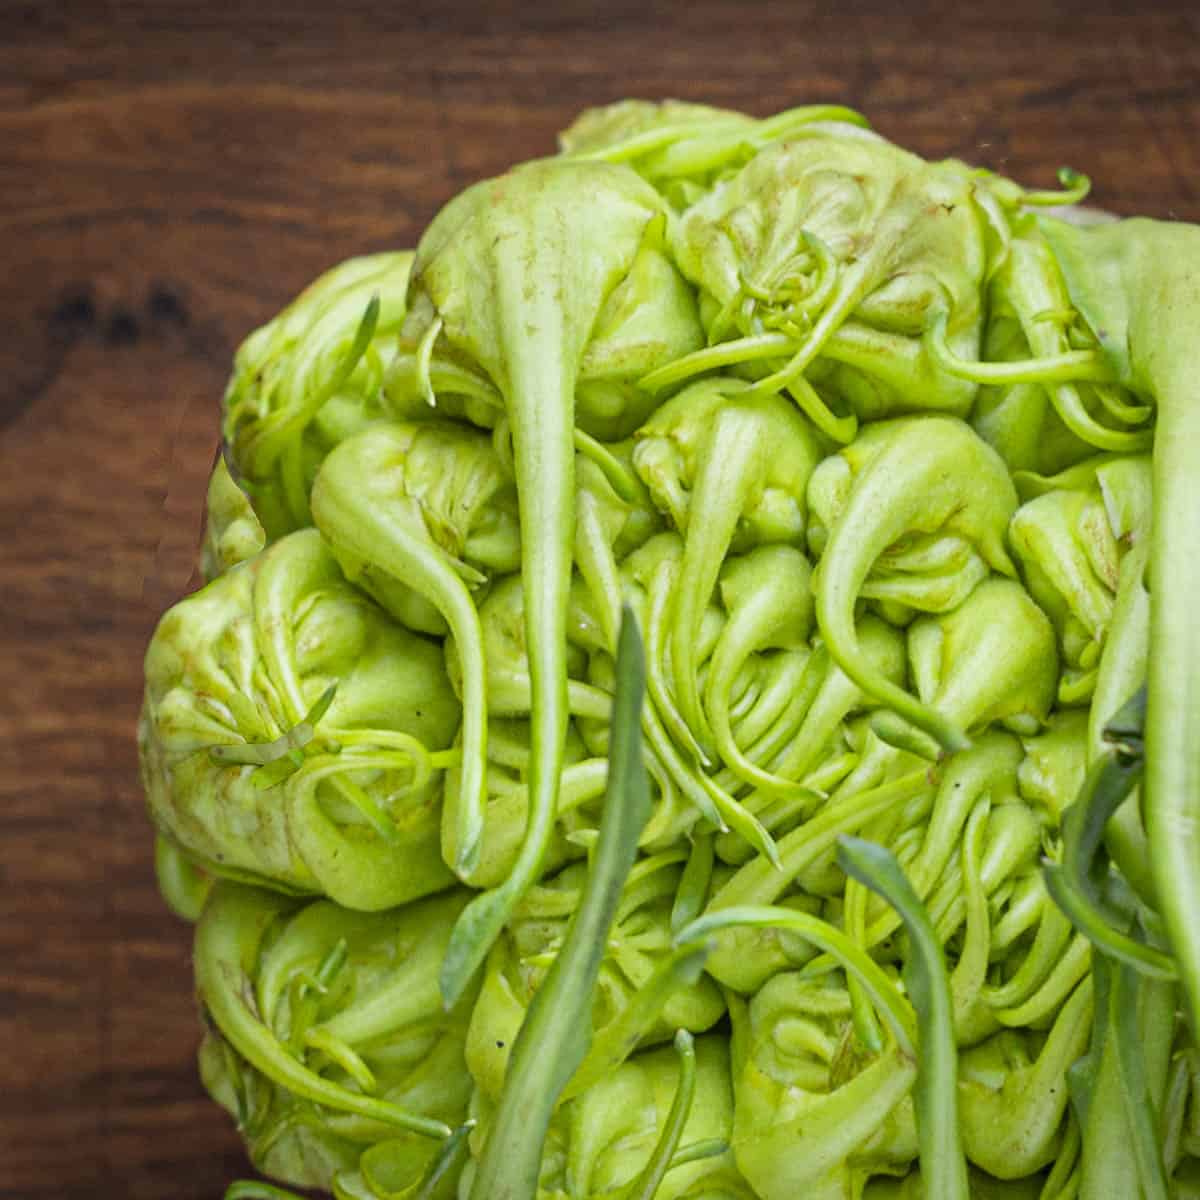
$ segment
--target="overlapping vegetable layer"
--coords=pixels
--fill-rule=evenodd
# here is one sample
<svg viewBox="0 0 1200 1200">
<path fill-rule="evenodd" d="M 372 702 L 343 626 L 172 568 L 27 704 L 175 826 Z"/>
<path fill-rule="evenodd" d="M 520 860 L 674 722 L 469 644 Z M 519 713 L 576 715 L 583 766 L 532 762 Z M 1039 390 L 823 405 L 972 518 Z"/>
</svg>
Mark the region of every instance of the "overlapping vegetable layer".
<svg viewBox="0 0 1200 1200">
<path fill-rule="evenodd" d="M 208 1027 L 200 1068 L 264 1174 L 351 1200 L 652 1200 L 1156 1197 L 1200 1195 L 1200 935 L 1200 626 L 1191 609 L 1200 590 L 1200 230 L 1136 220 L 1082 229 L 1041 213 L 1081 198 L 1087 182 L 1064 171 L 1062 193 L 1034 192 L 956 161 L 929 163 L 881 139 L 848 109 L 803 107 L 763 121 L 703 106 L 627 102 L 587 112 L 562 137 L 562 152 L 469 188 L 437 215 L 416 250 L 349 261 L 322 278 L 240 348 L 226 399 L 226 455 L 212 478 L 203 561 L 209 584 L 164 615 L 148 651 L 140 748 L 165 897 L 196 926 L 196 980 Z M 282 1195 L 251 1183 L 231 1195 Z"/>
</svg>

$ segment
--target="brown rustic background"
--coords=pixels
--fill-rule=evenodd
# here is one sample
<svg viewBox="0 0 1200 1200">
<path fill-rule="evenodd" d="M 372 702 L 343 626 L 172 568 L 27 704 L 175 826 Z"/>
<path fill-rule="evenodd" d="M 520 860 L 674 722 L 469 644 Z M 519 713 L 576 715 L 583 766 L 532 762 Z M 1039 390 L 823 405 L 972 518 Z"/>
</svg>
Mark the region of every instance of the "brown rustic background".
<svg viewBox="0 0 1200 1200">
<path fill-rule="evenodd" d="M 190 586 L 202 488 L 217 436 L 218 401 L 235 344 L 320 270 L 354 253 L 413 244 L 437 207 L 465 183 L 552 148 L 555 133 L 582 106 L 628 95 L 679 96 L 766 112 L 818 99 L 861 107 L 883 132 L 927 155 L 960 155 L 1047 187 L 1066 161 L 1096 178 L 1096 201 L 1117 211 L 1200 220 L 1200 9 L 1192 5 L 991 0 L 975 5 L 762 3 L 454 4 L 432 0 L 375 2 L 0 3 L 0 935 L 0 1199 L 128 1196 L 131 1200 L 214 1200 L 245 1166 L 228 1120 L 204 1099 L 192 1068 L 197 1025 L 190 995 L 189 934 L 157 901 L 133 746 L 142 650 L 159 611 Z"/>
</svg>

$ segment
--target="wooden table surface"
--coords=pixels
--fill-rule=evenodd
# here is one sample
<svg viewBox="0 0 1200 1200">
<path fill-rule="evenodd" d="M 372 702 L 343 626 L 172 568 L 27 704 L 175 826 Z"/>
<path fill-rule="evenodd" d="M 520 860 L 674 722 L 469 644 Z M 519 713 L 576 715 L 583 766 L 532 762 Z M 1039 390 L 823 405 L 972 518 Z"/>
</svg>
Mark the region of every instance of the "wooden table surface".
<svg viewBox="0 0 1200 1200">
<path fill-rule="evenodd" d="M 438 206 L 466 183 L 553 148 L 554 135 L 581 106 L 629 95 L 702 99 L 763 114 L 803 101 L 841 101 L 863 109 L 884 133 L 929 156 L 959 155 L 1046 187 L 1067 161 L 1096 179 L 1095 201 L 1120 212 L 1200 220 L 1200 10 L 1194 5 L 1010 1 L 964 5 L 841 3 L 516 4 L 386 3 L 46 3 L 0 3 L 0 545 L 0 1198 L 114 1197 L 142 1200 L 214 1200 L 245 1165 L 228 1119 L 203 1097 L 192 1063 L 198 1028 L 190 990 L 189 933 L 157 900 L 133 743 L 143 648 L 159 611 L 192 586 L 202 489 L 217 439 L 218 402 L 235 344 L 320 270 L 354 253 L 413 244 Z"/>
</svg>

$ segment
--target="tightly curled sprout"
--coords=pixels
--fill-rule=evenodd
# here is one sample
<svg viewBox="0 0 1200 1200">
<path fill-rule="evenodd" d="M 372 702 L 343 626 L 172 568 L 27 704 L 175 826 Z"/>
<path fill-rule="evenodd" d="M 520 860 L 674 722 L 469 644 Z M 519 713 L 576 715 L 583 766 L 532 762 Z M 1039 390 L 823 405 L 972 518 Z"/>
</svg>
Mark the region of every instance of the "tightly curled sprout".
<svg viewBox="0 0 1200 1200">
<path fill-rule="evenodd" d="M 161 620 L 146 655 L 146 690 L 139 737 L 144 783 L 152 815 L 163 833 L 213 872 L 251 878 L 302 892 L 323 892 L 354 908 L 384 908 L 442 888 L 451 880 L 437 853 L 439 819 L 433 755 L 451 746 L 461 713 L 442 667 L 439 648 L 395 624 L 373 602 L 346 582 L 331 552 L 314 529 L 291 534 L 175 606 Z"/>
<path fill-rule="evenodd" d="M 744 784 L 793 795 L 798 787 L 790 780 L 777 777 L 750 760 L 734 736 L 734 713 L 736 708 L 743 742 L 752 742 L 750 731 L 762 729 L 783 713 L 768 704 L 756 703 L 747 708 L 748 700 L 761 700 L 773 660 L 762 657 L 765 650 L 786 653 L 804 648 L 813 620 L 809 589 L 811 567 L 798 549 L 785 545 L 763 545 L 742 556 L 729 558 L 721 569 L 717 590 L 727 616 L 707 666 L 703 709 L 713 734 L 717 755 Z"/>
<path fill-rule="evenodd" d="M 736 380 L 710 380 L 688 388 L 663 406 L 638 432 L 633 464 L 657 503 L 684 537 L 684 553 L 674 590 L 671 653 L 675 699 L 696 742 L 707 752 L 713 738 L 701 710 L 696 653 L 702 615 L 714 590 L 725 553 L 770 543 L 801 544 L 805 530 L 804 490 L 818 457 L 816 438 L 795 408 L 777 396 L 744 397 L 745 386 Z"/>
<path fill-rule="evenodd" d="M 394 339 L 405 314 L 405 298 L 413 253 L 389 252 L 349 260 L 323 275 L 272 321 L 254 332 L 238 350 L 224 401 L 224 433 L 233 459 L 270 538 L 311 523 L 307 498 L 315 471 L 330 448 L 380 414 L 382 385 L 395 350 Z"/>
<path fill-rule="evenodd" d="M 969 538 L 939 529 L 931 532 L 908 532 L 883 551 L 873 563 L 858 593 L 883 615 L 904 626 L 915 612 L 943 612 L 955 609 L 988 574 L 990 567 Z M 859 437 L 841 453 L 825 458 L 813 474 L 808 491 L 810 515 L 807 544 L 819 561 L 850 499 L 857 478 L 869 462 L 877 442 L 886 441 L 890 425 L 886 422 L 865 427 Z"/>
<path fill-rule="evenodd" d="M 519 562 L 520 536 L 512 478 L 485 435 L 447 423 L 428 421 L 421 424 L 382 422 L 339 445 L 319 471 L 313 491 L 314 519 L 355 583 L 372 594 L 395 618 L 416 631 L 439 636 L 455 629 L 459 587 L 479 590 L 489 577 L 514 570 Z"/>
<path fill-rule="evenodd" d="M 964 424 L 953 417 L 904 418 L 874 426 L 840 455 L 850 467 L 852 482 L 819 561 L 814 580 L 818 626 L 827 646 L 842 669 L 868 694 L 938 740 L 948 750 L 965 748 L 965 739 L 953 716 L 932 710 L 870 668 L 859 650 L 853 624 L 854 603 L 878 558 L 903 538 L 929 534 L 950 535 L 967 543 L 991 569 L 1007 575 L 1016 574 L 1003 544 L 1007 525 L 1018 504 L 1014 487 L 999 457 Z"/>
<path fill-rule="evenodd" d="M 1020 474 L 1015 479 L 1026 500 L 1010 524 L 1009 539 L 1020 561 L 1031 594 L 1055 622 L 1067 667 L 1059 687 L 1059 702 L 1066 705 L 1086 702 L 1091 696 L 1120 581 L 1122 561 L 1128 551 L 1143 544 L 1149 536 L 1151 494 L 1149 457 L 1139 456 L 1108 456 L 1090 459 L 1051 478 Z"/>
<path fill-rule="evenodd" d="M 881 743 L 860 720 L 862 710 L 872 707 L 871 699 L 838 667 L 822 644 L 817 640 L 799 659 L 784 660 L 783 666 L 799 668 L 785 672 L 780 679 L 787 686 L 786 701 L 768 729 L 751 747 L 750 754 L 758 764 L 749 778 L 755 789 L 745 801 L 774 837 L 781 837 L 822 807 L 827 800 L 875 786 L 898 769 L 900 773 L 917 765 L 911 758 Z M 867 613 L 858 623 L 857 632 L 865 657 L 890 681 L 901 685 L 906 679 L 906 649 L 902 633 Z M 745 843 L 723 834 L 717 841 L 717 852 L 725 862 L 741 864 L 752 856 Z M 747 778 L 735 757 L 723 755 L 735 780 Z M 805 611 L 808 605 L 796 605 L 796 614 Z"/>
<path fill-rule="evenodd" d="M 467 895 L 459 891 L 380 913 L 352 913 L 326 900 L 304 904 L 241 885 L 218 884 L 196 929 L 195 962 L 199 997 L 212 1028 L 200 1053 L 205 1084 L 238 1121 L 257 1166 L 291 1183 L 328 1189 L 346 1173 L 396 1175 L 403 1164 L 418 1180 L 450 1128 L 465 1119 L 471 1086 L 463 1055 L 469 1003 L 443 1013 L 436 984 L 436 969 Z"/>
</svg>

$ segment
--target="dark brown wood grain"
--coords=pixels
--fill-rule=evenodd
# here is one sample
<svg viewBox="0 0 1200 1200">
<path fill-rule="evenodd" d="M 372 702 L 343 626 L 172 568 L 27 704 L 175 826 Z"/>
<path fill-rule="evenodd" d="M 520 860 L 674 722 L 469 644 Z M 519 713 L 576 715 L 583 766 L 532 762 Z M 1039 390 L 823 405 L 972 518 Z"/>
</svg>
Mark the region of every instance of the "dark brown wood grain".
<svg viewBox="0 0 1200 1200">
<path fill-rule="evenodd" d="M 765 113 L 799 102 L 834 99 L 863 109 L 884 133 L 927 155 L 958 155 L 1045 186 L 1064 162 L 1094 176 L 1096 201 L 1117 211 L 1200 220 L 1200 10 L 1188 3 L 1141 6 L 1016 0 L 982 4 L 636 2 L 535 4 L 363 3 L 11 3 L 0 6 L 0 840 L 0 1199 L 115 1196 L 139 1200 L 208 1200 L 245 1166 L 227 1119 L 204 1099 L 192 1066 L 198 1030 L 190 992 L 189 930 L 166 913 L 155 892 L 133 742 L 143 648 L 159 611 L 190 586 L 202 491 L 217 436 L 218 401 L 235 344 L 320 270 L 354 253 L 414 243 L 437 207 L 465 183 L 552 148 L 555 134 L 582 106 L 628 95 L 691 97 Z"/>
</svg>

